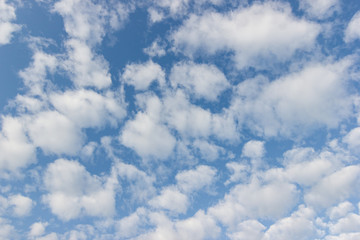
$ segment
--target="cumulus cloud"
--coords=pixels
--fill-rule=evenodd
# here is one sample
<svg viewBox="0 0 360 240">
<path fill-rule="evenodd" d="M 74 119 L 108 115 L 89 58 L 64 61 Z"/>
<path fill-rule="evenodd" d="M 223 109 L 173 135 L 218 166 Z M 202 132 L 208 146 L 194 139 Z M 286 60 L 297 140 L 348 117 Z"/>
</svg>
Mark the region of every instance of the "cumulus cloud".
<svg viewBox="0 0 360 240">
<path fill-rule="evenodd" d="M 321 28 L 316 24 L 302 19 L 298 19 L 291 14 L 290 6 L 277 2 L 269 2 L 262 4 L 254 4 L 247 8 L 241 8 L 235 11 L 228 13 L 207 12 L 202 15 L 191 15 L 179 29 L 172 34 L 172 38 L 175 49 L 191 56 L 195 54 L 215 54 L 222 51 L 229 51 L 234 52 L 234 59 L 237 67 L 241 69 L 248 66 L 259 67 L 268 67 L 260 64 L 262 59 L 283 61 L 289 58 L 299 49 L 308 49 L 312 47 Z"/>
<path fill-rule="evenodd" d="M 115 193 L 112 178 L 104 179 L 90 174 L 79 162 L 63 159 L 59 159 L 49 165 L 45 172 L 43 180 L 45 186 L 49 193 L 43 196 L 43 202 L 48 205 L 52 213 L 59 217 L 61 220 L 66 221 L 77 218 L 81 216 L 90 216 L 107 217 L 115 214 Z"/>
<path fill-rule="evenodd" d="M 215 101 L 223 91 L 227 89 L 230 85 L 227 80 L 225 76 L 217 67 L 213 65 L 201 64 L 197 64 L 190 62 L 182 62 L 175 65 L 171 70 L 170 79 L 171 83 L 174 88 L 178 87 L 182 87 L 189 93 L 197 98 L 203 98 L 210 101 Z"/>
<path fill-rule="evenodd" d="M 43 235 L 45 232 L 45 230 L 48 225 L 48 223 L 46 222 L 36 222 L 34 223 L 30 226 L 30 230 L 29 235 L 31 237 L 37 237 Z"/>
<path fill-rule="evenodd" d="M 197 191 L 205 187 L 208 187 L 214 182 L 217 171 L 216 169 L 205 165 L 198 165 L 195 170 L 190 170 L 179 172 L 176 176 L 177 185 L 183 192 L 188 193 L 195 191 Z"/>
<path fill-rule="evenodd" d="M 47 112 L 42 112 L 32 117 L 29 122 L 27 127 L 30 138 L 36 146 L 40 147 L 45 153 L 63 154 L 67 154 L 72 155 L 77 153 L 81 148 L 83 144 L 83 136 L 79 128 L 71 121 L 65 116 L 56 111 L 45 111 Z"/>
<path fill-rule="evenodd" d="M 302 70 L 295 72 L 271 82 L 265 78 L 260 76 L 253 79 L 249 79 L 242 82 L 237 86 L 237 92 L 233 99 L 231 108 L 236 115 L 239 121 L 260 135 L 271 136 L 281 135 L 290 136 L 294 133 L 298 133 L 299 127 L 306 128 L 321 126 L 325 126 L 331 128 L 337 127 L 340 122 L 351 114 L 352 101 L 345 83 L 349 78 L 348 69 L 353 64 L 351 59 L 346 58 L 337 62 L 325 64 L 310 64 Z M 303 133 L 307 131 L 302 130 Z"/>
<path fill-rule="evenodd" d="M 20 30 L 20 25 L 13 23 L 12 21 L 16 19 L 15 7 L 13 5 L 9 4 L 8 4 L 6 0 L 1 0 L 0 3 L 0 46 L 3 45 L 10 43 L 11 40 L 14 32 Z"/>
<path fill-rule="evenodd" d="M 348 144 L 350 150 L 354 152 L 355 153 L 360 153 L 360 127 L 359 127 L 352 129 L 343 139 L 344 142 Z"/>
<path fill-rule="evenodd" d="M 152 207 L 160 209 L 164 209 L 172 212 L 173 213 L 186 213 L 187 210 L 189 206 L 189 201 L 187 195 L 184 194 L 174 187 L 167 187 L 169 188 L 165 188 L 161 191 L 160 195 L 151 200 L 149 203 Z"/>
<path fill-rule="evenodd" d="M 160 86 L 164 86 L 165 82 L 165 73 L 162 69 L 160 65 L 150 60 L 150 61 L 147 62 L 143 64 L 132 64 L 126 65 L 126 66 L 123 73 L 121 77 L 124 82 L 135 87 L 136 90 L 146 90 L 150 86 L 152 82 L 156 81 L 158 82 Z"/>
<path fill-rule="evenodd" d="M 30 142 L 26 135 L 25 128 L 24 130 L 23 124 L 20 119 L 7 116 L 2 118 L 2 130 L 0 133 L 0 171 L 3 172 L 7 172 L 7 171 L 15 173 L 21 169 L 36 161 L 36 150 L 34 146 Z"/>
<path fill-rule="evenodd" d="M 107 92 L 106 94 L 102 95 L 94 91 L 81 89 L 80 90 L 61 92 L 56 92 L 50 95 L 50 101 L 58 111 L 66 116 L 79 127 L 100 127 L 109 122 L 112 126 L 116 126 L 119 121 L 123 119 L 126 114 L 123 102 L 121 98 L 117 96 L 112 92 Z"/>
<path fill-rule="evenodd" d="M 347 29 L 346 27 L 345 32 L 344 41 L 348 43 L 360 38 L 360 26 L 359 28 L 360 22 L 360 11 L 358 11 L 352 18 L 348 24 Z"/>
</svg>

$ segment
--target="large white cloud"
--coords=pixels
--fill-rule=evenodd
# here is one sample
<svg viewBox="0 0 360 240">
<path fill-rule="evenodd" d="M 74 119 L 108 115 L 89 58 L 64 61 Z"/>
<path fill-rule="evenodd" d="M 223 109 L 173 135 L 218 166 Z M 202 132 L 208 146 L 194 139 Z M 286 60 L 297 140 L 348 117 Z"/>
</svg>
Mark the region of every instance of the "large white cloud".
<svg viewBox="0 0 360 240">
<path fill-rule="evenodd" d="M 77 162 L 63 159 L 59 159 L 49 165 L 44 175 L 43 181 L 45 186 L 49 193 L 43 196 L 43 202 L 48 205 L 52 212 L 61 219 L 65 221 L 77 218 L 81 216 L 90 216 L 107 217 L 115 215 L 115 199 L 114 184 L 116 181 L 110 177 L 106 179 L 102 179 L 98 176 L 92 175 L 81 165 Z"/>
<path fill-rule="evenodd" d="M 206 54 L 214 54 L 221 51 L 233 51 L 235 54 L 234 59 L 238 68 L 243 68 L 248 66 L 259 67 L 268 67 L 266 66 L 261 66 L 262 59 L 283 61 L 289 58 L 299 49 L 308 49 L 312 47 L 321 28 L 316 24 L 302 19 L 298 19 L 291 14 L 290 6 L 277 2 L 269 2 L 262 4 L 254 4 L 247 8 L 241 8 L 235 11 L 223 14 L 215 12 L 207 12 L 199 16 L 195 15 L 191 15 L 179 29 L 172 34 L 172 39 L 176 50 L 181 51 L 190 56 L 202 52 Z"/>
<path fill-rule="evenodd" d="M 349 82 L 349 68 L 354 63 L 350 58 L 346 58 L 337 62 L 329 63 L 318 63 L 310 64 L 301 70 L 280 78 L 274 81 L 270 82 L 265 78 L 260 76 L 253 79 L 249 79 L 242 82 L 237 86 L 237 92 L 233 99 L 231 110 L 236 114 L 240 124 L 242 123 L 256 134 L 268 136 L 272 136 L 281 135 L 290 136 L 295 133 L 300 134 L 306 133 L 306 129 L 322 126 L 333 128 L 337 127 L 340 122 L 351 114 L 352 110 L 352 100 L 348 91 L 346 82 Z M 302 130 L 299 133 L 300 125 Z"/>
</svg>

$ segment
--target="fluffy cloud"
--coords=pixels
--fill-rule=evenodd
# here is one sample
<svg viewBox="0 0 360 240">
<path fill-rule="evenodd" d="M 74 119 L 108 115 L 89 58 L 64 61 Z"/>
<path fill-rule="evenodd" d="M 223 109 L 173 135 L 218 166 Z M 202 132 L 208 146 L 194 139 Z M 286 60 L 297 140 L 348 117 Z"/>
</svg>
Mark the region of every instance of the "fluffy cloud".
<svg viewBox="0 0 360 240">
<path fill-rule="evenodd" d="M 164 188 L 161 192 L 161 194 L 150 201 L 149 203 L 152 207 L 160 209 L 164 209 L 170 211 L 174 213 L 186 213 L 187 210 L 189 205 L 189 201 L 187 195 L 186 195 L 182 193 L 177 189 L 173 187 L 167 187 L 169 188 Z"/>
<path fill-rule="evenodd" d="M 10 43 L 13 33 L 19 30 L 20 26 L 11 22 L 15 20 L 16 16 L 15 11 L 15 7 L 9 4 L 8 4 L 6 0 L 0 0 L 0 46 L 6 44 Z"/>
<path fill-rule="evenodd" d="M 145 90 L 149 87 L 152 82 L 157 81 L 159 81 L 158 82 L 160 86 L 164 86 L 165 82 L 165 72 L 164 72 L 159 64 L 157 64 L 150 60 L 150 61 L 147 62 L 143 64 L 130 64 L 126 66 L 123 73 L 121 77 L 124 82 L 135 87 L 136 90 Z"/>
<path fill-rule="evenodd" d="M 333 13 L 340 8 L 340 1 L 338 0 L 301 0 L 303 1 L 299 1 L 300 7 L 302 9 L 304 9 L 309 16 L 314 17 L 319 19 L 323 19 L 332 16 Z"/>
<path fill-rule="evenodd" d="M 36 153 L 35 148 L 29 141 L 27 137 L 24 129 L 23 124 L 20 119 L 9 117 L 2 117 L 2 130 L 0 133 L 0 171 L 5 171 L 16 172 L 32 163 L 34 163 L 36 159 L 35 154 Z"/>
<path fill-rule="evenodd" d="M 200 16 L 193 15 L 176 31 L 172 35 L 173 42 L 176 50 L 182 51 L 188 55 L 193 55 L 202 52 L 206 54 L 214 54 L 221 51 L 233 51 L 235 54 L 234 59 L 238 68 L 243 68 L 248 66 L 261 67 L 267 67 L 260 65 L 258 59 L 267 59 L 284 61 L 290 57 L 299 49 L 308 49 L 313 45 L 318 34 L 321 28 L 317 24 L 301 19 L 295 18 L 291 13 L 290 6 L 279 3 L 270 2 L 263 4 L 254 4 L 250 7 L 246 8 L 241 8 L 233 12 L 222 14 L 214 12 L 208 12 Z"/>
<path fill-rule="evenodd" d="M 284 182 L 276 181 L 268 183 L 260 183 L 257 179 L 253 179 L 249 184 L 239 184 L 232 188 L 218 204 L 209 209 L 209 213 L 217 218 L 226 226 L 233 228 L 237 225 L 236 224 L 247 218 L 276 219 L 281 217 L 288 213 L 288 211 L 294 207 L 298 200 L 298 191 L 295 185 Z"/>
<path fill-rule="evenodd" d="M 43 196 L 43 202 L 49 206 L 53 214 L 65 221 L 77 218 L 80 216 L 96 216 L 103 217 L 112 216 L 115 212 L 115 195 L 112 177 L 109 177 L 106 182 L 102 179 L 87 172 L 85 168 L 77 162 L 63 159 L 59 159 L 49 165 L 44 176 L 44 184 L 49 193 Z"/>
<path fill-rule="evenodd" d="M 245 144 L 242 150 L 242 155 L 243 157 L 247 157 L 253 159 L 261 159 L 265 154 L 265 149 L 264 144 L 266 143 L 262 141 L 258 141 L 252 140 L 246 143 Z"/>
<path fill-rule="evenodd" d="M 34 204 L 32 200 L 30 198 L 17 194 L 18 195 L 13 195 L 9 197 L 9 204 L 13 206 L 13 211 L 14 215 L 18 217 L 22 217 L 30 214 L 30 212 Z"/>
<path fill-rule="evenodd" d="M 325 126 L 331 128 L 337 127 L 340 122 L 351 114 L 352 101 L 347 89 L 346 84 L 349 78 L 348 68 L 354 63 L 350 58 L 346 58 L 337 62 L 325 64 L 310 64 L 300 71 L 288 75 L 271 82 L 263 77 L 245 80 L 238 85 L 232 104 L 231 109 L 237 117 L 239 122 L 243 124 L 259 135 L 272 136 L 281 135 L 290 136 L 295 133 L 302 134 L 307 133 L 303 129 L 320 126 Z M 298 132 L 300 125 L 302 128 L 302 133 Z"/>
<path fill-rule="evenodd" d="M 359 28 L 360 22 L 360 11 L 358 11 L 352 18 L 349 23 L 345 31 L 344 41 L 348 43 L 355 40 L 360 38 L 360 26 Z"/>
<path fill-rule="evenodd" d="M 58 111 L 62 113 L 75 123 L 77 125 L 81 127 L 100 127 L 109 122 L 112 126 L 116 126 L 119 121 L 124 117 L 126 113 L 123 104 L 122 99 L 116 96 L 111 91 L 103 95 L 93 91 L 81 89 L 82 90 L 71 91 L 67 91 L 63 93 L 55 93 L 50 95 L 50 101 Z"/>
<path fill-rule="evenodd" d="M 343 140 L 346 144 L 347 143 L 350 149 L 351 150 L 355 153 L 360 153 L 360 127 L 359 127 L 352 129 L 343 139 Z"/>
<path fill-rule="evenodd" d="M 196 167 L 196 169 L 192 170 L 185 171 L 179 172 L 176 176 L 177 185 L 183 192 L 188 193 L 195 191 L 197 191 L 205 187 L 209 186 L 214 182 L 217 171 L 216 169 L 205 165 L 201 165 Z"/>
<path fill-rule="evenodd" d="M 217 67 L 213 65 L 201 64 L 197 64 L 190 62 L 182 62 L 175 65 L 171 70 L 170 78 L 171 84 L 174 88 L 178 87 L 182 87 L 186 89 L 186 91 L 193 95 L 197 98 L 203 98 L 207 100 L 213 101 L 217 99 L 222 92 L 230 86 L 225 76 Z"/>
<path fill-rule="evenodd" d="M 36 146 L 40 147 L 43 151 L 47 153 L 64 154 L 69 154 L 71 155 L 77 153 L 81 148 L 83 144 L 83 136 L 79 128 L 71 121 L 66 117 L 56 111 L 45 111 L 47 112 L 42 112 L 32 117 L 29 122 L 28 127 L 28 132 L 30 137 Z"/>
<path fill-rule="evenodd" d="M 43 235 L 45 232 L 45 228 L 47 227 L 48 223 L 46 222 L 37 222 L 33 223 L 30 227 L 30 229 L 29 236 L 32 237 L 37 237 Z"/>
</svg>

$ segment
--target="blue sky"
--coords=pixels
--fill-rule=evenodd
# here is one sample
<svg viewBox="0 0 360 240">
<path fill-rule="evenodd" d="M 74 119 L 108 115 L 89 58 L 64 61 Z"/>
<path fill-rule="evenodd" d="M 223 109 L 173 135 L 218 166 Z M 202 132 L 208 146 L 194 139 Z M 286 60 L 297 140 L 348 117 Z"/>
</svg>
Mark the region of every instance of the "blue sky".
<svg viewBox="0 0 360 240">
<path fill-rule="evenodd" d="M 315 239 L 330 240 L 360 239 L 360 99 L 359 90 L 360 2 L 355 0 L 250 1 L 198 0 L 121 1 L 117 0 L 0 0 L 0 221 L 0 239 L 58 240 L 111 239 L 158 240 L 210 239 L 251 240 Z"/>
</svg>

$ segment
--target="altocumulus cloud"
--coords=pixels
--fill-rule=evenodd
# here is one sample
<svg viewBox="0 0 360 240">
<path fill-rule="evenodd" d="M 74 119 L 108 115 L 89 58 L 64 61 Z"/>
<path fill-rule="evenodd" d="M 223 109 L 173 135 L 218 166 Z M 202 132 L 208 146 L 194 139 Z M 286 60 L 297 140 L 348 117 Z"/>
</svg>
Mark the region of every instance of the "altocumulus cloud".
<svg viewBox="0 0 360 240">
<path fill-rule="evenodd" d="M 360 96 L 359 91 L 360 3 L 355 0 L 284 0 L 280 1 L 168 0 L 150 1 L 98 0 L 0 0 L 0 107 L 0 239 L 59 240 L 108 239 L 159 240 L 215 239 L 234 240 L 347 240 L 360 238 L 360 195 L 358 189 L 360 182 Z"/>
</svg>

